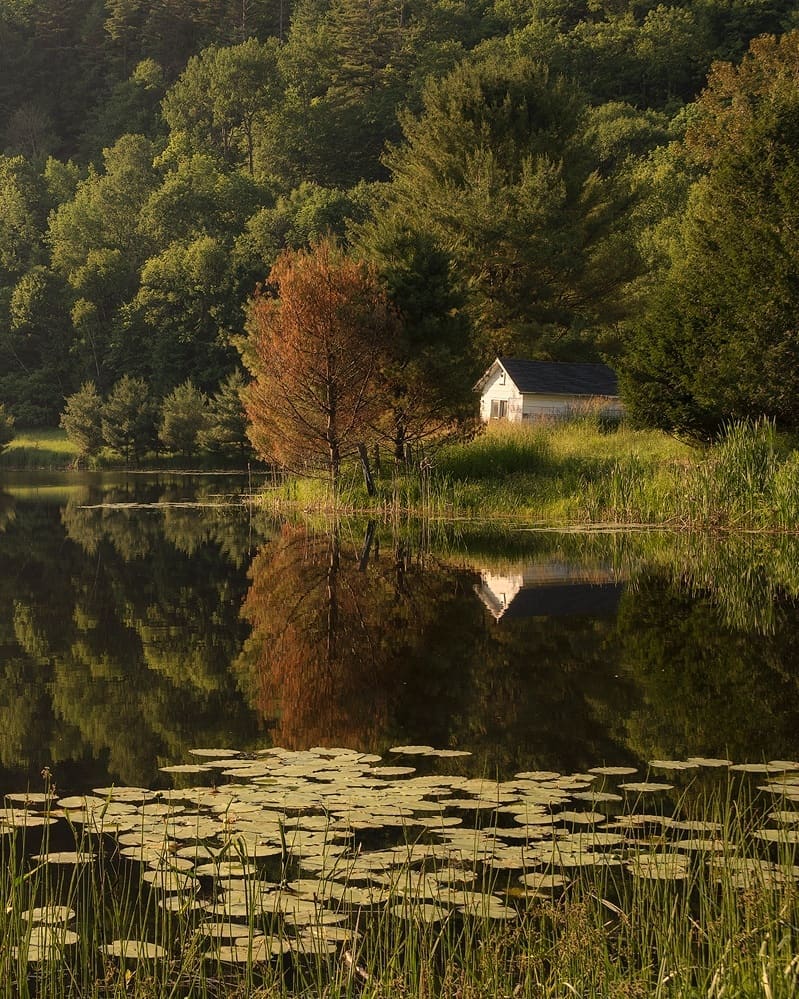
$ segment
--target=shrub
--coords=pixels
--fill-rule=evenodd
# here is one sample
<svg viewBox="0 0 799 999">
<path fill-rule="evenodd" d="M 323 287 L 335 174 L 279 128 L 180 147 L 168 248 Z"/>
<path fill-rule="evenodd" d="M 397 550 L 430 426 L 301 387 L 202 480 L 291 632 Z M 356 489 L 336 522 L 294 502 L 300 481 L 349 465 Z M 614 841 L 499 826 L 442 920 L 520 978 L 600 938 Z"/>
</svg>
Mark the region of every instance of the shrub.
<svg viewBox="0 0 799 999">
<path fill-rule="evenodd" d="M 14 429 L 15 421 L 13 416 L 7 412 L 3 404 L 0 404 L 0 454 L 15 437 Z"/>
</svg>

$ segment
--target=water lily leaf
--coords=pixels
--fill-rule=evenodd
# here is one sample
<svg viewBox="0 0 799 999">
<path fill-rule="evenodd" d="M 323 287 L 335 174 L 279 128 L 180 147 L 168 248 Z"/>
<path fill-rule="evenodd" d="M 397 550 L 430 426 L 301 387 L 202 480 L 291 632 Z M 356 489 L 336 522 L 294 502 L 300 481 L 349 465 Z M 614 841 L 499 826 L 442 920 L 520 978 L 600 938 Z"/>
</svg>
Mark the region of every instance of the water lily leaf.
<svg viewBox="0 0 799 999">
<path fill-rule="evenodd" d="M 231 920 L 208 920 L 200 922 L 197 928 L 197 933 L 220 940 L 233 940 L 239 938 L 249 939 L 253 932 L 252 927 L 246 923 L 238 923 Z"/>
<path fill-rule="evenodd" d="M 565 886 L 566 880 L 563 875 L 551 873 L 541 873 L 531 872 L 520 876 L 518 880 L 527 887 L 537 891 L 547 891 Z"/>
<path fill-rule="evenodd" d="M 401 919 L 429 923 L 439 923 L 450 917 L 452 910 L 433 903 L 417 903 L 408 899 L 400 903 L 390 906 L 388 911 L 393 915 Z"/>
<path fill-rule="evenodd" d="M 636 793 L 640 794 L 647 793 L 656 793 L 665 792 L 673 789 L 673 785 L 666 783 L 648 781 L 646 782 L 630 782 L 618 784 L 620 789 L 630 793 Z"/>
<path fill-rule="evenodd" d="M 89 851 L 63 851 L 59 852 L 52 852 L 35 855 L 31 858 L 35 861 L 48 863 L 58 865 L 76 865 L 89 863 L 95 860 L 97 855 Z"/>
<path fill-rule="evenodd" d="M 607 817 L 601 813 L 589 811 L 563 811 L 553 814 L 554 821 L 576 825 L 597 825 L 605 822 Z"/>
<path fill-rule="evenodd" d="M 36 925 L 56 925 L 67 922 L 75 917 L 75 911 L 71 908 L 67 906 L 53 904 L 25 910 L 20 913 L 20 919 L 24 922 Z"/>
<path fill-rule="evenodd" d="M 636 855 L 625 862 L 625 866 L 634 876 L 648 879 L 661 880 L 679 880 L 688 877 L 690 861 L 684 854 L 676 853 L 652 853 Z"/>
<path fill-rule="evenodd" d="M 168 951 L 161 945 L 142 940 L 128 939 L 117 939 L 104 946 L 100 947 L 101 952 L 108 956 L 132 961 L 141 960 L 164 959 L 168 957 Z"/>
<path fill-rule="evenodd" d="M 663 770 L 680 771 L 692 769 L 696 769 L 699 765 L 697 762 L 673 760 L 652 760 L 648 762 L 650 768 Z"/>
<path fill-rule="evenodd" d="M 3 798 L 13 806 L 25 808 L 36 808 L 43 809 L 56 803 L 55 797 L 51 794 L 31 792 L 22 792 L 20 793 L 6 793 Z"/>
<path fill-rule="evenodd" d="M 303 932 L 292 938 L 287 938 L 287 942 L 291 951 L 303 955 L 308 955 L 321 956 L 334 954 L 339 950 L 339 945 L 336 941 L 327 940 L 320 936 L 312 934 L 307 932 Z"/>
<path fill-rule="evenodd" d="M 700 767 L 711 768 L 721 768 L 730 767 L 734 764 L 732 760 L 721 758 L 710 758 L 698 757 L 688 757 L 687 762 L 694 764 Z"/>
</svg>

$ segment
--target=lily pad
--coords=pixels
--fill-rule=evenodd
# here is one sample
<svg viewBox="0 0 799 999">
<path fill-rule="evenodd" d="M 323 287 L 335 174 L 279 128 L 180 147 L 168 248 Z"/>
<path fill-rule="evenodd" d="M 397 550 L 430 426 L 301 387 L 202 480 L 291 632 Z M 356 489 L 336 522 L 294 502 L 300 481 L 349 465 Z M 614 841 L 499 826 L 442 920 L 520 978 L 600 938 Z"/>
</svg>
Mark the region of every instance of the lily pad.
<svg viewBox="0 0 799 999">
<path fill-rule="evenodd" d="M 100 947 L 101 952 L 107 956 L 131 961 L 142 960 L 164 959 L 169 956 L 168 951 L 161 945 L 142 940 L 128 939 L 117 939 L 104 946 Z"/>
</svg>

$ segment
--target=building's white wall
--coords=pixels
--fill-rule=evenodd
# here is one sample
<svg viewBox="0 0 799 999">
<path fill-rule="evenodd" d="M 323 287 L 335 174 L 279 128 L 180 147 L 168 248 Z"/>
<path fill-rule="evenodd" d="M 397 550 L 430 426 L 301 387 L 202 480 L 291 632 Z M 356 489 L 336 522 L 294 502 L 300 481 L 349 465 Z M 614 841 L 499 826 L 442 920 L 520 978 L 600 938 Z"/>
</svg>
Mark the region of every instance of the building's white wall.
<svg viewBox="0 0 799 999">
<path fill-rule="evenodd" d="M 609 415 L 622 415 L 624 406 L 618 398 L 608 397 L 595 397 L 559 395 L 528 394 L 523 397 L 523 418 L 528 421 L 550 417 L 558 418 L 570 414 L 575 414 L 583 410 L 594 413 L 598 408 Z"/>
<path fill-rule="evenodd" d="M 505 400 L 508 404 L 508 411 L 507 420 L 515 422 L 521 421 L 523 409 L 523 398 L 509 377 L 505 376 L 504 385 L 502 382 L 503 370 L 497 365 L 495 370 L 484 387 L 480 405 L 480 414 L 482 422 L 488 422 L 490 418 L 492 400 Z"/>
<path fill-rule="evenodd" d="M 489 572 L 482 572 L 481 589 L 478 593 L 492 612 L 495 618 L 499 619 L 507 609 L 523 586 L 523 578 L 521 574 L 500 575 Z"/>
</svg>

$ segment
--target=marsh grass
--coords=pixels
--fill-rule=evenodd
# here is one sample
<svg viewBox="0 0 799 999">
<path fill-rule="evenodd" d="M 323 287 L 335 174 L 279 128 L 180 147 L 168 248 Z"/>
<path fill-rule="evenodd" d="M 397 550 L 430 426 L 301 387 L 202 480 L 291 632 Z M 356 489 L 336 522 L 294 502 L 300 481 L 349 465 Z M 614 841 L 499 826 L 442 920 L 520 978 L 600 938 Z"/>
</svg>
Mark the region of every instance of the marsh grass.
<svg viewBox="0 0 799 999">
<path fill-rule="evenodd" d="M 73 847 L 97 854 L 96 861 L 72 867 L 33 860 L 55 846 L 50 828 L 8 830 L 0 840 L 3 868 L 0 920 L 0 996 L 99 999 L 106 997 L 227 999 L 292 997 L 454 999 L 585 996 L 652 997 L 794 996 L 799 988 L 799 921 L 795 836 L 777 831 L 766 846 L 756 837 L 769 806 L 744 778 L 731 777 L 720 786 L 697 779 L 688 784 L 674 807 L 651 815 L 637 826 L 637 857 L 658 876 L 637 875 L 623 857 L 611 852 L 602 866 L 579 866 L 567 872 L 564 887 L 517 897 L 518 919 L 494 920 L 478 904 L 469 916 L 453 911 L 436 920 L 425 919 L 421 872 L 405 868 L 391 884 L 400 908 L 365 904 L 350 918 L 351 938 L 316 953 L 257 954 L 260 939 L 280 950 L 286 931 L 277 916 L 258 913 L 256 883 L 243 880 L 239 890 L 250 897 L 249 916 L 230 917 L 216 907 L 212 892 L 190 893 L 168 913 L 158 904 L 159 894 L 140 881 L 140 865 L 117 857 L 112 834 L 72 825 Z M 199 944 L 199 920 L 226 919 L 241 930 L 250 958 L 234 963 L 210 956 Z M 75 917 L 57 924 L 43 955 L 30 910 L 57 904 L 75 911 Z M 670 846 L 680 863 L 661 865 L 667 847 L 661 830 L 676 814 L 681 822 L 710 823 L 714 831 L 700 839 L 687 828 Z M 118 940 L 147 941 L 163 949 L 163 956 L 114 957 L 106 950 Z M 479 890 L 500 891 L 513 877 L 484 865 Z"/>
<path fill-rule="evenodd" d="M 609 432 L 596 417 L 584 416 L 569 422 L 546 425 L 493 425 L 471 440 L 420 450 L 408 465 L 388 467 L 377 481 L 377 496 L 367 497 L 357 467 L 345 468 L 337 495 L 319 481 L 290 479 L 264 493 L 263 504 L 274 512 L 332 510 L 345 514 L 368 513 L 386 518 L 414 514 L 433 519 L 490 519 L 547 526 L 570 524 L 648 527 L 719 531 L 799 531 L 799 454 L 767 419 L 729 423 L 713 446 L 692 448 L 660 432 L 633 430 L 623 424 Z"/>
</svg>

